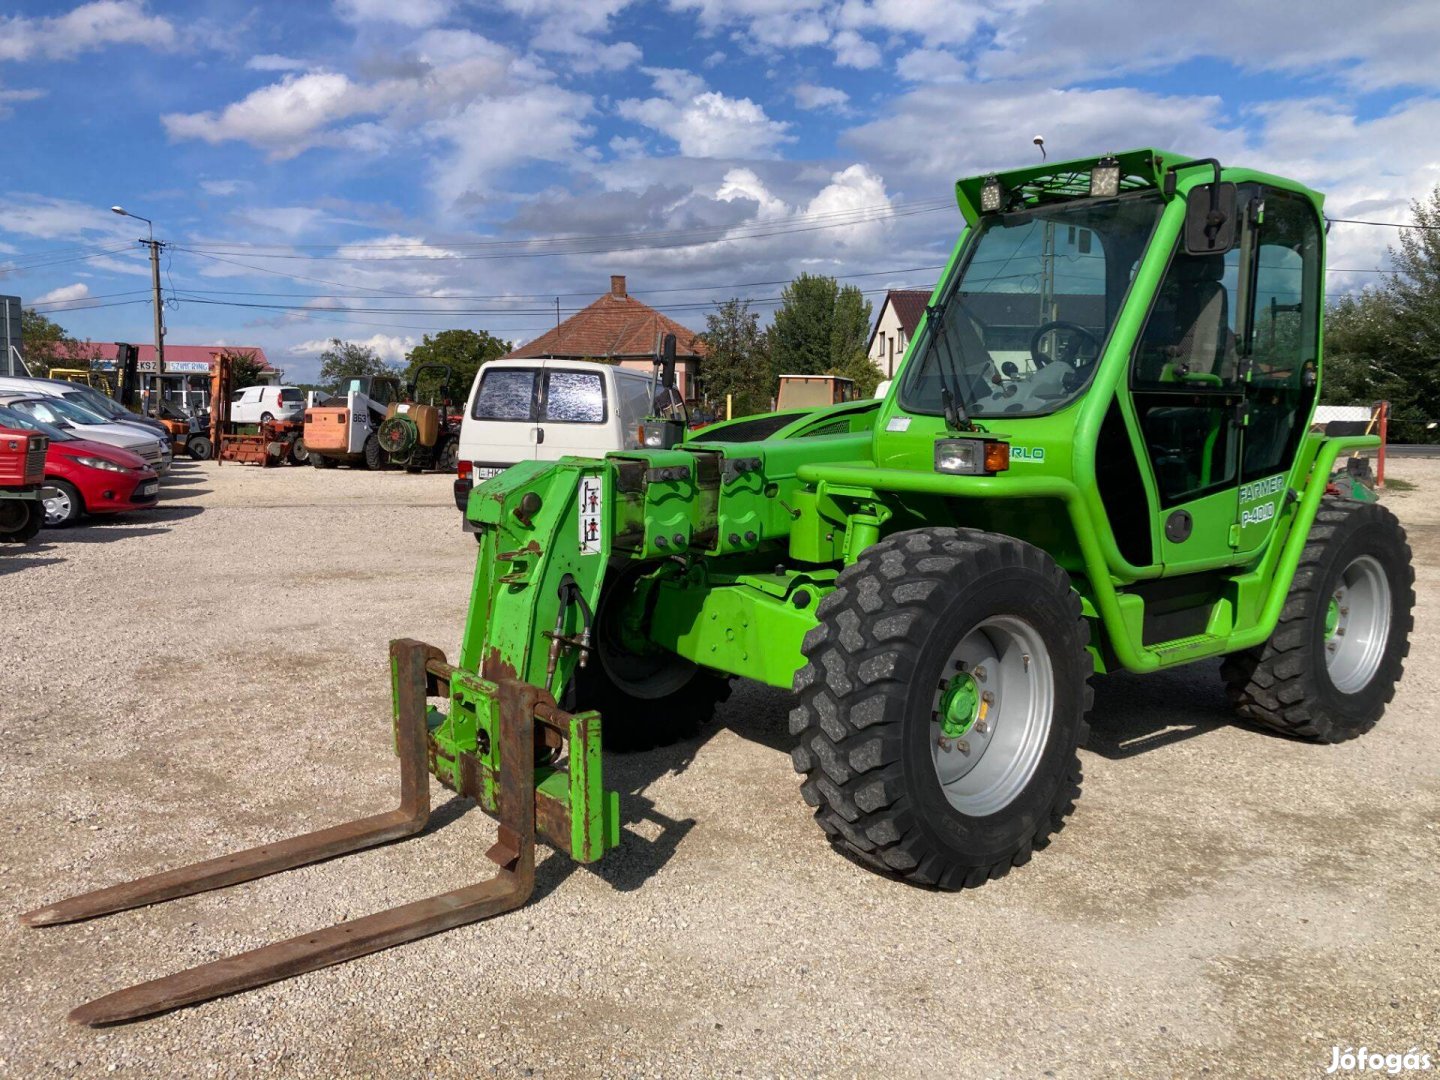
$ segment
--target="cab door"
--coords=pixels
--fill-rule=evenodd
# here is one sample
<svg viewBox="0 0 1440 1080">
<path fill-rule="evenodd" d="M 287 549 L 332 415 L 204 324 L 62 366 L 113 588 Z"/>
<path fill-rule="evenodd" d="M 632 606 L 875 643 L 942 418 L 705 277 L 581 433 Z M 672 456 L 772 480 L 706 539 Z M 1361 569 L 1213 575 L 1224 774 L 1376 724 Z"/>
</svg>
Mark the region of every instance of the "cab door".
<svg viewBox="0 0 1440 1080">
<path fill-rule="evenodd" d="M 1178 244 L 1132 355 L 1130 390 L 1132 408 L 1145 448 L 1149 473 L 1158 511 L 1158 559 L 1167 575 L 1222 562 L 1233 554 L 1232 538 L 1241 463 L 1241 422 L 1245 393 L 1237 344 L 1242 258 L 1239 246 L 1224 254 L 1190 255 Z"/>
<path fill-rule="evenodd" d="M 1295 193 L 1261 186 L 1251 204 L 1246 227 L 1254 253 L 1247 307 L 1249 314 L 1240 345 L 1246 392 L 1241 434 L 1241 469 L 1237 508 L 1237 553 L 1251 554 L 1267 543 L 1293 478 L 1289 477 L 1315 402 L 1323 299 L 1323 229 L 1313 202 Z"/>
</svg>

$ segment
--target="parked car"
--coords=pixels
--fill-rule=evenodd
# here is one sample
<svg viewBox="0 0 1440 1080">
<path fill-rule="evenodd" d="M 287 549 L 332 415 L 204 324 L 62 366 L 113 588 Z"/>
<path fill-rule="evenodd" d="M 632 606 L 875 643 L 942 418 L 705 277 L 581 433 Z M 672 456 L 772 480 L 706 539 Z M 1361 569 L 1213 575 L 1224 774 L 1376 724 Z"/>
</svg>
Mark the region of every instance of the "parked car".
<svg viewBox="0 0 1440 1080">
<path fill-rule="evenodd" d="M 112 423 L 87 409 L 63 398 L 0 394 L 0 403 L 14 411 L 33 416 L 36 420 L 71 432 L 78 437 L 126 449 L 142 457 L 151 468 L 161 475 L 168 471 L 172 461 L 169 438 L 158 439 L 146 429 L 123 423 Z"/>
<path fill-rule="evenodd" d="M 652 411 L 652 377 L 645 373 L 600 363 L 551 359 L 489 361 L 480 368 L 472 386 L 460 432 L 458 469 L 454 487 L 455 505 L 464 512 L 472 486 L 523 460 L 555 460 L 568 455 L 602 457 L 610 451 L 639 448 L 639 422 Z"/>
<path fill-rule="evenodd" d="M 86 514 L 112 513 L 138 510 L 155 505 L 158 498 L 158 475 L 143 458 L 122 448 L 76 437 L 73 428 L 62 428 L 39 421 L 33 415 L 0 404 L 0 426 L 43 433 L 50 439 L 45 458 L 43 503 L 47 528 L 72 524 Z"/>
<path fill-rule="evenodd" d="M 62 398 L 96 413 L 107 420 L 134 425 L 154 432 L 157 437 L 170 434 L 163 424 L 151 417 L 132 412 L 113 399 L 90 386 L 65 380 L 36 378 L 0 377 L 0 394 L 30 395 Z"/>
<path fill-rule="evenodd" d="M 230 403 L 230 422 L 237 424 L 256 424 L 273 420 L 303 420 L 304 406 L 304 393 L 298 388 L 290 386 L 260 385 L 238 389 L 232 393 Z"/>
</svg>

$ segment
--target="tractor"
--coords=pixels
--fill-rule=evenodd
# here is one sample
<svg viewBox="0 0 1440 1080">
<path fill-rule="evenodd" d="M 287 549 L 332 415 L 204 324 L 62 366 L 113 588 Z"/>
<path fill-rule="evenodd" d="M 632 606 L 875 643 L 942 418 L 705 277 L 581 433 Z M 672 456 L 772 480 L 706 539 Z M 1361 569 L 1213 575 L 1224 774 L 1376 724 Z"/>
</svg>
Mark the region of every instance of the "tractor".
<svg viewBox="0 0 1440 1080">
<path fill-rule="evenodd" d="M 377 429 L 376 437 L 390 464 L 403 467 L 410 472 L 420 472 L 427 469 L 454 475 L 458 462 L 460 425 L 458 417 L 451 413 L 448 401 L 434 402 L 422 403 L 418 400 L 421 381 L 427 375 L 433 375 L 436 393 L 442 395 L 449 382 L 452 370 L 448 364 L 421 364 L 406 388 L 405 400 L 388 404 L 384 419 Z"/>
<path fill-rule="evenodd" d="M 0 426 L 0 544 L 24 544 L 33 539 L 43 525 L 45 516 L 42 496 L 45 464 L 49 439 L 46 435 Z"/>
<path fill-rule="evenodd" d="M 518 464 L 473 488 L 466 514 L 480 541 L 469 614 L 457 660 L 411 639 L 391 642 L 395 745 L 402 765 L 399 810 L 61 901 L 22 916 L 31 925 L 68 922 L 231 884 L 418 832 L 427 818 L 431 776 L 500 819 L 490 880 L 113 993 L 71 1013 L 83 1024 L 130 1019 L 277 980 L 516 908 L 531 896 L 537 839 L 585 864 L 620 842 L 618 799 L 602 785 L 602 742 L 655 743 L 689 736 L 742 676 L 794 692 L 790 726 L 801 794 L 831 845 L 877 871 L 920 886 L 959 891 L 1002 877 L 1051 843 L 1076 806 L 1093 676 L 1114 672 L 1150 673 L 1214 659 L 1239 718 L 1297 739 L 1340 744 L 1372 729 L 1392 699 L 1408 648 L 1414 594 L 1410 550 L 1398 520 L 1379 503 L 1326 496 L 1337 457 L 1379 442 L 1308 430 L 1322 375 L 1325 225 L 1320 194 L 1277 176 L 1150 148 L 968 177 L 955 186 L 965 228 L 891 386 L 878 406 L 845 413 L 842 424 L 792 425 L 761 441 L 660 440 L 656 448 Z"/>
</svg>

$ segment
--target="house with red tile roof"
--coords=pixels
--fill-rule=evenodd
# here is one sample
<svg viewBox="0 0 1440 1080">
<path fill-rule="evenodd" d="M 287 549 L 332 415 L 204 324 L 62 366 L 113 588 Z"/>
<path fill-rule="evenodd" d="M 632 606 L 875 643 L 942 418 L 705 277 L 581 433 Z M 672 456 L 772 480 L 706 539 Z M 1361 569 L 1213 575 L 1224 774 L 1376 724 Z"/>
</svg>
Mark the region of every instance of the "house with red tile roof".
<svg viewBox="0 0 1440 1080">
<path fill-rule="evenodd" d="M 917 327 L 930 295 L 930 290 L 889 290 L 877 316 L 867 351 L 869 356 L 886 379 L 892 378 Z"/>
<path fill-rule="evenodd" d="M 554 358 L 611 362 L 623 367 L 650 372 L 659 343 L 665 334 L 675 334 L 677 346 L 677 379 L 682 394 L 688 398 L 696 396 L 695 382 L 707 348 L 699 334 L 629 295 L 625 275 L 611 275 L 610 291 L 554 328 L 508 354 L 505 358 Z"/>
</svg>

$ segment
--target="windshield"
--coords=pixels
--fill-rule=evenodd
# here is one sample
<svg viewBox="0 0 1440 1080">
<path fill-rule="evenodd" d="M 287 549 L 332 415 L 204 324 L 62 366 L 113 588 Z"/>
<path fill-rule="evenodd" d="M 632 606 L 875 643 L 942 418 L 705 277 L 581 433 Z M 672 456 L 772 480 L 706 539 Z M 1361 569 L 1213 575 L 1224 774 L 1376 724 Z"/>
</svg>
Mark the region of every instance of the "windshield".
<svg viewBox="0 0 1440 1080">
<path fill-rule="evenodd" d="M 1140 196 L 1038 208 L 1033 211 L 985 218 L 969 248 L 963 268 L 940 302 L 942 334 L 928 325 L 909 362 L 899 398 L 903 407 L 918 413 L 943 414 L 945 383 L 969 416 L 1035 416 L 1057 411 L 1080 396 L 1089 382 L 1163 205 L 1157 192 Z"/>
<path fill-rule="evenodd" d="M 57 398 L 45 398 L 12 402 L 11 407 L 18 411 L 24 412 L 45 423 L 61 425 L 67 424 L 92 425 L 103 424 L 107 422 L 104 418 L 76 404 Z"/>
<path fill-rule="evenodd" d="M 62 429 L 39 421 L 15 409 L 0 405 L 0 426 L 35 431 L 46 435 L 54 442 L 75 441 L 75 437 Z"/>
<path fill-rule="evenodd" d="M 75 391 L 65 391 L 62 395 L 63 399 L 76 405 L 94 412 L 103 417 L 116 417 L 125 412 L 119 405 L 107 399 L 102 395 L 88 388 L 83 388 Z"/>
</svg>

